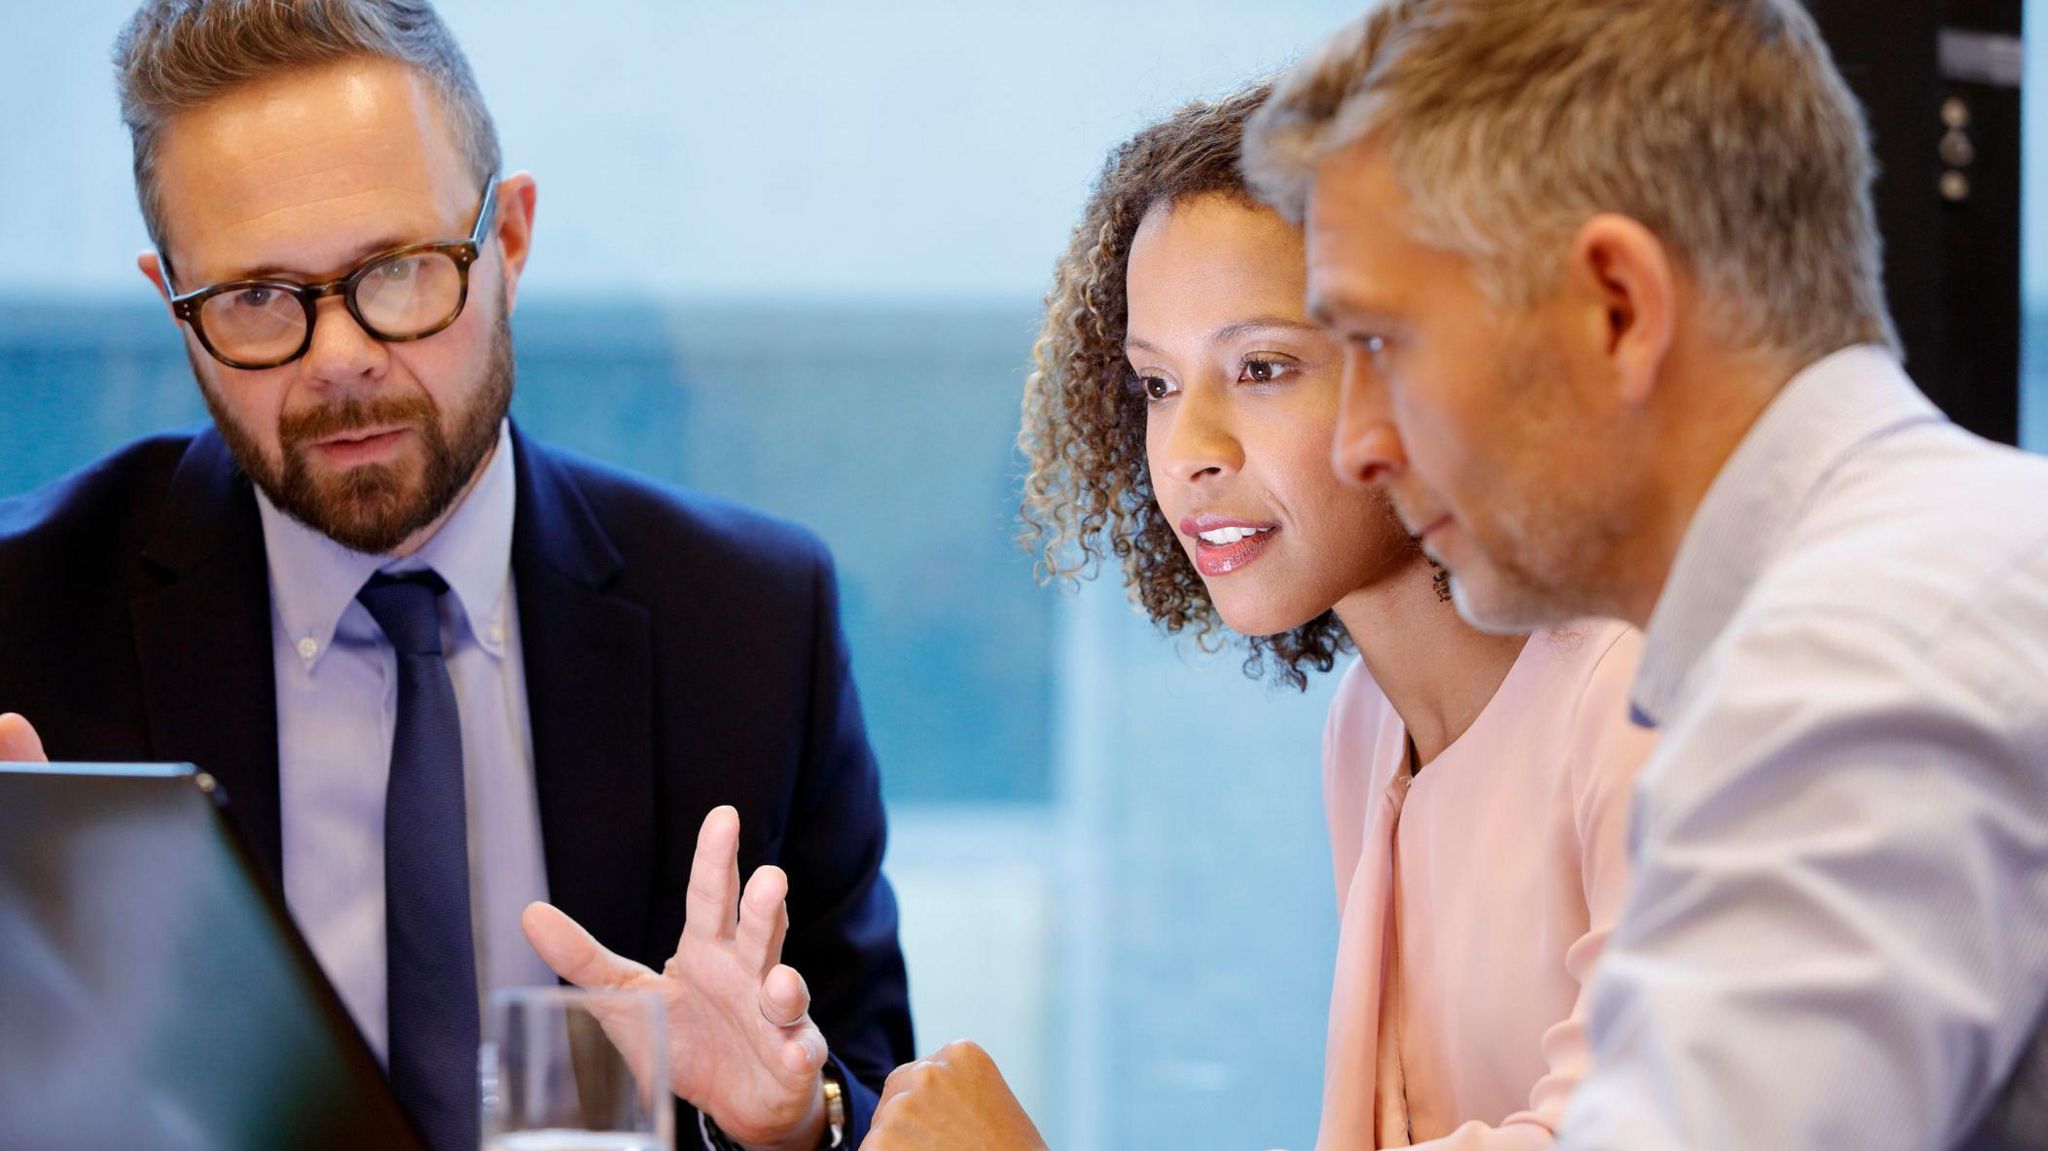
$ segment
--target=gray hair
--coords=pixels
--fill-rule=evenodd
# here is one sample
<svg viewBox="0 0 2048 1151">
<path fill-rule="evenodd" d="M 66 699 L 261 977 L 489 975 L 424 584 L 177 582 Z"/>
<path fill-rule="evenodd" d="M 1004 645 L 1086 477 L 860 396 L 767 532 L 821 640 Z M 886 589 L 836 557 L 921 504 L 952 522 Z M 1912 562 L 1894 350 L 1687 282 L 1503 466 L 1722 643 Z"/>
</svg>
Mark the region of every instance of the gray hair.
<svg viewBox="0 0 2048 1151">
<path fill-rule="evenodd" d="M 1464 255 L 1490 296 L 1505 307 L 1533 304 L 1554 287 L 1568 240 L 1589 217 L 1605 211 L 1627 215 L 1652 231 L 1703 292 L 1722 337 L 1736 346 L 1814 358 L 1855 342 L 1899 347 L 1883 296 L 1881 247 L 1869 198 L 1874 169 L 1862 111 L 1840 77 L 1810 17 L 1795 0 L 1386 0 L 1289 72 L 1247 128 L 1245 168 L 1256 194 L 1299 222 L 1319 165 L 1348 148 L 1371 147 L 1384 157 L 1414 202 L 1421 241 Z"/>
<path fill-rule="evenodd" d="M 479 186 L 500 168 L 500 153 L 495 127 L 467 62 L 451 33 L 426 0 L 145 0 L 117 37 L 113 52 L 122 117 L 131 134 L 135 180 L 144 221 L 159 253 L 168 249 L 156 168 L 161 134 L 170 120 L 244 85 L 298 69 L 357 58 L 390 60 L 410 66 L 428 81 L 446 117 L 451 134 Z"/>
</svg>

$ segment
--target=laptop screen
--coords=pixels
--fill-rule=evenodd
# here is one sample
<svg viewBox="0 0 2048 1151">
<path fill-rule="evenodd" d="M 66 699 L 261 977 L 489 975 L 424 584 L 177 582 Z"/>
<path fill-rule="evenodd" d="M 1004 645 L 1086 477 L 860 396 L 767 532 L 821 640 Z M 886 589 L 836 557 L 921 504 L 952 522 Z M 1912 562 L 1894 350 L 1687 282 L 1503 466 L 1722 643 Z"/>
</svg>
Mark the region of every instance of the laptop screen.
<svg viewBox="0 0 2048 1151">
<path fill-rule="evenodd" d="M 208 777 L 185 766 L 0 765 L 0 1147 L 150 1147 L 218 1150 L 420 1148 L 370 1052 L 226 817 L 218 790 Z"/>
</svg>

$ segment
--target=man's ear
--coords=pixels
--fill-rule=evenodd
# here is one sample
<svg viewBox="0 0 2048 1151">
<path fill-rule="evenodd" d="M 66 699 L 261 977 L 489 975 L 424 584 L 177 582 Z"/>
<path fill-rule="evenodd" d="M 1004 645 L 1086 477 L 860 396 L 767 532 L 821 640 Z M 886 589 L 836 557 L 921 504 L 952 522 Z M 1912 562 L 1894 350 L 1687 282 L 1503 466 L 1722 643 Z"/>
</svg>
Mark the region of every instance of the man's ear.
<svg viewBox="0 0 2048 1151">
<path fill-rule="evenodd" d="M 1640 222 L 1620 214 L 1604 213 L 1588 219 L 1573 241 L 1567 275 L 1577 298 L 1585 301 L 1587 327 L 1580 330 L 1590 339 L 1594 353 L 1605 361 L 1616 384 L 1615 400 L 1629 406 L 1641 405 L 1651 396 L 1674 339 L 1679 303 L 1679 284 L 1675 266 L 1663 242 Z"/>
<path fill-rule="evenodd" d="M 504 179 L 499 186 L 495 235 L 504 258 L 505 296 L 508 316 L 516 305 L 517 289 L 531 246 L 532 231 L 537 199 L 537 184 L 532 174 L 522 171 Z"/>
<path fill-rule="evenodd" d="M 168 310 L 172 292 L 159 254 L 153 250 L 145 250 L 137 255 L 137 265 L 142 274 L 154 285 Z"/>
</svg>

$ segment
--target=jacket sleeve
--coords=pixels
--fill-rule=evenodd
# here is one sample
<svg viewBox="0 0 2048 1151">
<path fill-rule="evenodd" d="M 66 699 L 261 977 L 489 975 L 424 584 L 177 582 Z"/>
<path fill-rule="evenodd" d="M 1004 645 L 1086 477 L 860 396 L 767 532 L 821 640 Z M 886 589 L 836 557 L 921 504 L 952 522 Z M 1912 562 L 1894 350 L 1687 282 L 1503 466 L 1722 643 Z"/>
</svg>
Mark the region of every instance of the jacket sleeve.
<svg viewBox="0 0 2048 1151">
<path fill-rule="evenodd" d="M 804 975 L 813 996 L 812 1017 L 825 1035 L 846 1082 L 849 1125 L 846 1146 L 856 1146 L 866 1130 L 884 1080 L 894 1067 L 914 1057 L 905 966 L 897 939 L 898 915 L 892 890 L 881 869 L 887 834 L 876 763 L 866 736 L 840 620 L 834 569 L 821 548 L 817 554 L 813 582 L 814 624 L 809 707 L 802 760 L 780 859 L 790 878 L 790 926 L 783 959 Z"/>
</svg>

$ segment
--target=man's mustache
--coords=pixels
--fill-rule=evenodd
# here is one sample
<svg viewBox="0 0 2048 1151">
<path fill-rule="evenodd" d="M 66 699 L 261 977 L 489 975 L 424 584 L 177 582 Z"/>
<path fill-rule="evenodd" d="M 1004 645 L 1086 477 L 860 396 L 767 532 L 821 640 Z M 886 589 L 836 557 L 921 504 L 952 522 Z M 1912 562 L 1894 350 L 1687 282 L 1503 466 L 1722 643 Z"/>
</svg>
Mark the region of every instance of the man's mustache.
<svg viewBox="0 0 2048 1151">
<path fill-rule="evenodd" d="M 423 396 L 399 396 L 370 401 L 354 399 L 286 416 L 280 422 L 279 434 L 282 444 L 288 447 L 321 440 L 366 428 L 398 424 L 423 427 L 432 425 L 436 415 L 432 403 Z"/>
</svg>

